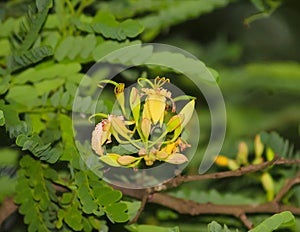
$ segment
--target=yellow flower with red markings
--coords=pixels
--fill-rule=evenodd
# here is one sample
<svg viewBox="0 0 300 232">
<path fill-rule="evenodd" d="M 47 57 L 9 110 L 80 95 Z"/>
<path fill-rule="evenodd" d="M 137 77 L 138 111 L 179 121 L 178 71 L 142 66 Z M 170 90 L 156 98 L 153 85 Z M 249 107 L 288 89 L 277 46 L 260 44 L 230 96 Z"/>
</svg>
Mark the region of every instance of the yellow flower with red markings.
<svg viewBox="0 0 300 232">
<path fill-rule="evenodd" d="M 145 166 L 151 166 L 158 161 L 178 165 L 188 162 L 188 158 L 182 152 L 191 146 L 181 138 L 182 133 L 193 115 L 195 106 L 195 98 L 188 96 L 178 96 L 173 100 L 171 90 L 166 89 L 164 85 L 171 81 L 163 77 L 156 77 L 153 82 L 145 78 L 138 78 L 138 86 L 134 87 L 127 91 L 124 83 L 120 83 L 110 80 L 103 80 L 99 82 L 99 87 L 103 87 L 102 84 L 106 83 L 115 85 L 114 92 L 118 107 L 114 107 L 110 114 L 97 113 L 89 117 L 101 117 L 103 118 L 96 126 L 92 133 L 92 148 L 100 157 L 99 159 L 110 166 L 117 167 L 136 168 L 143 159 Z M 179 100 L 188 101 L 182 108 L 177 114 L 175 102 Z"/>
</svg>

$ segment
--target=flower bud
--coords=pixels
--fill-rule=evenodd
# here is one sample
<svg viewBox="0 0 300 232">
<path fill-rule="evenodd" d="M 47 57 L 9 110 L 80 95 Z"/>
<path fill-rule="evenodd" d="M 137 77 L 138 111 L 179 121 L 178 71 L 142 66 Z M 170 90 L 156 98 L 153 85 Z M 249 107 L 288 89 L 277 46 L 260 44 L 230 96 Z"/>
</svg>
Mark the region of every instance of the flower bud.
<svg viewBox="0 0 300 232">
<path fill-rule="evenodd" d="M 144 136 L 147 141 L 148 138 L 150 133 L 151 127 L 151 123 L 149 119 L 145 118 L 143 118 L 141 122 L 141 129 Z"/>
<path fill-rule="evenodd" d="M 175 154 L 171 154 L 165 161 L 172 164 L 182 164 L 188 161 L 188 159 L 185 155 L 178 153 L 173 153 Z"/>
<path fill-rule="evenodd" d="M 124 156 L 121 156 L 117 159 L 118 163 L 124 166 L 128 165 L 136 161 L 136 157 L 131 156 L 127 155 L 122 155 Z"/>
<path fill-rule="evenodd" d="M 167 124 L 167 128 L 165 129 L 169 132 L 172 132 L 173 131 L 180 126 L 184 119 L 184 115 L 180 114 L 181 115 L 176 115 L 171 118 Z"/>
</svg>

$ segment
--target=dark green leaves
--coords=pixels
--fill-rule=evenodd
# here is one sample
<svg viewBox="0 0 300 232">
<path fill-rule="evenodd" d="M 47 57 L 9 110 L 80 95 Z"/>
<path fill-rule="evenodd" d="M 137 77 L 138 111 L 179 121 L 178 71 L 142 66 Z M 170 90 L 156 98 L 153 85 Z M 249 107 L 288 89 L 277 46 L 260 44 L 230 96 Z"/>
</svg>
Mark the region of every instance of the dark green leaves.
<svg viewBox="0 0 300 232">
<path fill-rule="evenodd" d="M 127 38 L 133 38 L 135 37 L 143 31 L 143 25 L 138 22 L 131 19 L 128 19 L 122 22 L 120 22 L 116 21 L 114 16 L 110 13 L 106 12 L 99 12 L 94 18 L 91 22 L 83 22 L 79 20 L 75 20 L 74 23 L 78 29 L 86 32 L 93 33 L 98 33 L 103 35 L 104 37 L 114 39 L 121 40 L 119 41 L 124 40 Z"/>
<path fill-rule="evenodd" d="M 52 0 L 37 1 L 37 6 L 38 12 L 35 12 L 35 10 L 29 7 L 28 13 L 25 21 L 21 22 L 19 32 L 11 37 L 11 44 L 14 49 L 12 50 L 13 54 L 9 57 L 7 63 L 9 72 L 13 72 L 21 68 L 37 62 L 48 56 L 52 55 L 52 48 L 48 46 L 41 46 L 32 48 L 38 37 L 41 29 L 45 21 L 48 14 L 49 9 L 52 5 Z"/>
<path fill-rule="evenodd" d="M 45 144 L 39 136 L 35 134 L 31 136 L 27 136 L 23 134 L 22 134 L 17 137 L 16 144 L 21 147 L 22 147 L 22 150 L 27 150 L 31 151 L 34 155 L 42 160 L 46 161 L 50 163 L 55 163 L 59 158 L 62 154 L 62 150 L 61 147 L 57 146 L 54 147 L 49 144 Z"/>
<path fill-rule="evenodd" d="M 56 49 L 54 56 L 56 60 L 60 61 L 64 59 L 74 60 L 76 58 L 80 60 L 87 61 L 91 56 L 92 51 L 95 49 L 97 41 L 95 35 L 90 34 L 84 37 L 80 36 L 69 36 L 65 38 L 61 41 Z"/>
<path fill-rule="evenodd" d="M 263 132 L 260 134 L 262 142 L 272 149 L 274 153 L 282 157 L 286 157 L 287 158 L 292 157 L 293 153 L 293 145 L 290 144 L 288 140 L 286 140 L 280 136 L 280 135 L 275 132 L 267 133 L 268 132 Z"/>
<path fill-rule="evenodd" d="M 102 182 L 93 174 L 89 172 L 87 173 L 81 171 L 76 173 L 75 177 L 75 181 L 78 188 L 77 195 L 81 203 L 83 212 L 89 214 L 93 214 L 97 216 L 101 216 L 106 214 L 109 219 L 113 222 L 117 222 L 119 223 L 128 221 L 129 217 L 127 211 L 127 207 L 126 203 L 120 202 L 122 196 L 121 192 L 113 189 Z"/>
<path fill-rule="evenodd" d="M 53 214 L 52 210 L 55 208 L 56 195 L 51 193 L 55 192 L 54 191 L 53 187 L 49 182 L 56 179 L 56 175 L 45 175 L 45 170 L 42 166 L 40 161 L 37 161 L 30 157 L 31 156 L 25 155 L 20 162 L 21 169 L 18 173 L 18 182 L 16 188 L 16 193 L 15 202 L 20 205 L 19 212 L 24 215 L 24 221 L 28 226 L 28 231 L 32 232 L 37 231 L 51 231 L 55 229 L 53 221 L 57 219 Z"/>
<path fill-rule="evenodd" d="M 36 63 L 49 56 L 53 54 L 53 51 L 51 47 L 49 46 L 42 46 L 40 47 L 34 48 L 30 50 L 27 50 L 19 54 L 14 54 L 8 57 L 7 64 L 10 71 L 13 72 L 17 70 L 30 65 L 31 64 Z"/>
</svg>

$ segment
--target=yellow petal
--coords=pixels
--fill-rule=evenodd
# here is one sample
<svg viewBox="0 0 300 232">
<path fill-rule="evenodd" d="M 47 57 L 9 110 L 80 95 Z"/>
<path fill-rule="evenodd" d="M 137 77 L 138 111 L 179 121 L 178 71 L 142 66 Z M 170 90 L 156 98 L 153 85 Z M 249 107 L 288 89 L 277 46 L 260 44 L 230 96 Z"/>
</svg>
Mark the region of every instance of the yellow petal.
<svg viewBox="0 0 300 232">
<path fill-rule="evenodd" d="M 151 117 L 149 109 L 149 102 L 147 101 L 145 101 L 144 107 L 142 115 L 142 118 L 146 118 L 150 120 L 151 120 Z"/>
<path fill-rule="evenodd" d="M 156 124 L 159 120 L 162 125 L 166 103 L 164 102 L 166 101 L 165 97 L 157 95 L 151 95 L 147 97 L 146 102 L 148 102 L 148 107 L 153 123 Z"/>
</svg>

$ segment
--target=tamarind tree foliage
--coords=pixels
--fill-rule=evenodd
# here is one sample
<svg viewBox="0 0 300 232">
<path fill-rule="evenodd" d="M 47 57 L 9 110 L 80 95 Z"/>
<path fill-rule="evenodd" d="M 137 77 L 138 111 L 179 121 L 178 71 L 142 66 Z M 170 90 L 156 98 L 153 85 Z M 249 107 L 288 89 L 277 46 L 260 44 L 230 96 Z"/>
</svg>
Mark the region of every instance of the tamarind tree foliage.
<svg viewBox="0 0 300 232">
<path fill-rule="evenodd" d="M 300 225 L 300 141 L 300 73 L 298 35 L 280 13 L 300 12 L 292 6 L 286 6 L 286 1 L 272 0 L 253 0 L 248 2 L 223 0 L 161 0 L 128 0 L 118 1 L 70 0 L 13 0 L 0 3 L 0 204 L 0 231 L 124 231 L 139 232 L 162 231 L 198 231 L 219 232 L 242 231 L 260 232 L 277 231 L 299 231 Z M 111 52 L 131 45 L 140 46 L 125 58 L 112 56 L 105 62 L 136 66 L 117 75 L 116 80 L 109 82 L 115 85 L 115 95 L 120 102 L 121 83 L 131 84 L 139 79 L 145 82 L 141 89 L 134 89 L 129 97 L 133 115 L 126 117 L 116 117 L 110 113 L 113 107 L 110 99 L 101 98 L 97 110 L 102 113 L 94 134 L 103 137 L 93 137 L 93 151 L 75 142 L 73 128 L 72 113 L 84 113 L 96 118 L 93 111 L 97 103 L 89 96 L 75 96 L 88 68 Z M 151 166 L 159 162 L 168 163 L 176 167 L 190 160 L 182 153 L 189 145 L 182 132 L 194 109 L 200 114 L 201 137 L 194 157 L 181 174 L 159 185 L 145 189 L 127 189 L 110 184 L 92 171 L 79 154 L 97 152 L 103 162 L 116 168 L 136 169 L 142 160 L 144 165 Z M 213 75 L 217 80 L 224 97 L 227 113 L 227 132 L 221 154 L 216 154 L 214 164 L 207 173 L 199 174 L 198 170 L 210 133 L 210 114 L 204 98 L 178 71 L 140 63 L 148 59 L 163 63 L 173 62 L 177 66 L 202 79 L 205 72 Z M 169 77 L 189 95 L 186 105 L 176 115 L 169 107 L 178 103 L 162 85 Z M 156 53 L 140 45 L 146 42 L 165 43 L 187 50 L 201 60 L 184 59 L 176 54 L 169 52 Z M 112 155 L 103 156 L 101 146 L 120 136 L 130 141 L 137 149 L 128 154 L 121 145 L 111 148 Z M 166 120 L 166 132 L 172 134 L 165 144 L 147 139 L 155 124 L 161 124 Z M 142 111 L 138 102 L 141 96 L 147 99 Z M 128 136 L 131 132 L 140 135 L 141 141 Z M 98 90 L 96 81 L 89 90 L 91 94 Z M 167 78 L 157 79 L 155 83 L 148 81 L 158 76 Z M 121 102 L 119 112 L 127 113 Z M 149 149 L 150 145 L 157 146 L 161 149 Z M 114 91 L 103 92 L 105 96 Z"/>
</svg>

